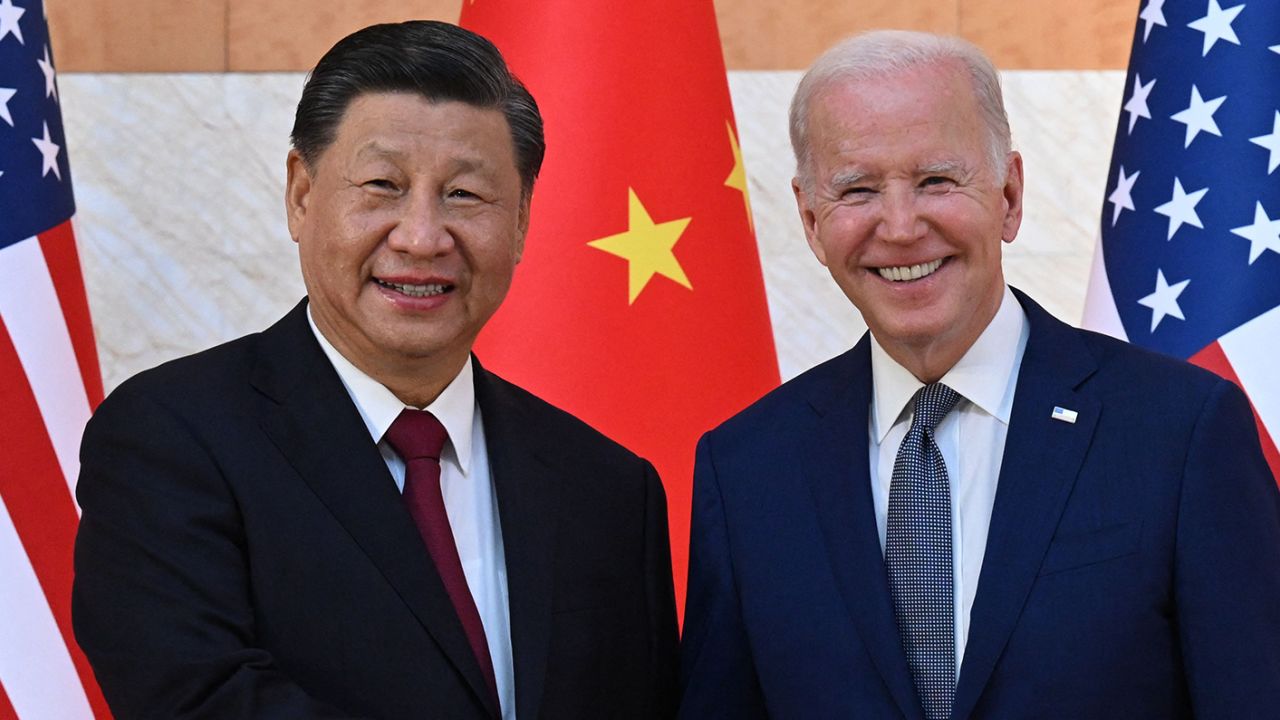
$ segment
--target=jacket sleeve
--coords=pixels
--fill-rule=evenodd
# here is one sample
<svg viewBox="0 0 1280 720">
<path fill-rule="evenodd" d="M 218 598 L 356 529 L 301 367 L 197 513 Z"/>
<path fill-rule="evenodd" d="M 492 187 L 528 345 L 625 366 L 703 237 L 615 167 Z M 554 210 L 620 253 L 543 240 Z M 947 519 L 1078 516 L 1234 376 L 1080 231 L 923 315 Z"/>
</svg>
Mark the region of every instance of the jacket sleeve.
<svg viewBox="0 0 1280 720">
<path fill-rule="evenodd" d="M 1273 717 L 1280 705 L 1280 492 L 1259 448 L 1253 415 L 1244 394 L 1233 384 L 1222 380 L 1210 395 L 1198 420 L 1187 455 L 1179 506 L 1175 559 L 1175 608 L 1188 686 L 1195 718 Z"/>
<path fill-rule="evenodd" d="M 117 718 L 348 718 L 314 699 L 277 669 L 270 654 L 255 643 L 245 536 L 234 496 L 222 477 L 215 457 L 182 413 L 154 401 L 126 384 L 102 405 L 87 426 L 81 449 L 81 470 L 76 493 L 83 512 L 76 542 L 72 606 L 75 635 L 91 664 L 110 707 Z"/>
<path fill-rule="evenodd" d="M 697 448 L 693 494 L 686 611 L 681 653 L 681 699 L 679 717 L 694 720 L 721 718 L 739 720 L 768 717 L 748 642 L 732 562 L 726 516 L 709 436 L 704 436 Z"/>
</svg>

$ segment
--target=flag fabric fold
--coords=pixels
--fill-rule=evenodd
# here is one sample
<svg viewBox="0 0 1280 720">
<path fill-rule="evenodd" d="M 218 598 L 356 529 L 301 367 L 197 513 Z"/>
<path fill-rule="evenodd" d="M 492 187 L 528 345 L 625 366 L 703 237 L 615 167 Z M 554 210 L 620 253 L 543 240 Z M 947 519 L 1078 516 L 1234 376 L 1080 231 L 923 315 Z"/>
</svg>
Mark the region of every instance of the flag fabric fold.
<svg viewBox="0 0 1280 720">
<path fill-rule="evenodd" d="M 1240 384 L 1253 404 L 1258 432 L 1273 472 L 1280 482 L 1280 374 L 1274 363 L 1280 347 L 1280 3 L 1255 1 L 1221 4 L 1216 0 L 1143 0 L 1139 11 L 1101 219 L 1100 244 L 1089 286 L 1084 325 L 1198 364 Z"/>
<path fill-rule="evenodd" d="M 779 376 L 748 196 L 748 190 L 712 0 L 644 0 L 628 3 L 583 3 L 569 1 L 469 0 L 463 4 L 461 24 L 493 40 L 537 100 L 545 120 L 548 153 L 533 199 L 531 228 L 510 295 L 481 335 L 476 353 L 488 367 L 571 412 L 655 463 L 667 489 L 677 596 L 682 599 L 687 560 L 689 505 L 694 449 L 698 436 L 778 384 Z"/>
<path fill-rule="evenodd" d="M 0 579 L 0 614 L 6 627 L 0 647 L 0 718 L 110 717 L 86 660 L 73 639 L 70 608 L 73 544 L 79 514 L 74 499 L 80 437 L 92 408 L 103 398 L 94 338 L 71 223 L 74 207 L 56 77 L 43 5 L 39 0 L 0 0 Z"/>
</svg>

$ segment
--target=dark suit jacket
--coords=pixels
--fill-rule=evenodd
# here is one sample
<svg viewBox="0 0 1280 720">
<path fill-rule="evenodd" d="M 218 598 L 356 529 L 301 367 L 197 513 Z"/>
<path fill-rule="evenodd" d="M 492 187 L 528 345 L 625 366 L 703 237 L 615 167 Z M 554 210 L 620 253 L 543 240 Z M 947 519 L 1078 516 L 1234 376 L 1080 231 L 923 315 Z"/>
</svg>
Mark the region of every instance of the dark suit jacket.
<svg viewBox="0 0 1280 720">
<path fill-rule="evenodd" d="M 1276 717 L 1280 710 L 1280 495 L 1259 450 L 1249 405 L 1237 387 L 1206 372 L 1058 322 L 1019 293 L 1030 322 L 1030 338 L 1021 368 L 954 708 L 954 718 L 1069 718 L 1073 720 Z M 695 478 L 689 586 L 682 660 L 682 718 L 922 718 L 895 624 L 870 492 L 868 435 L 871 371 L 867 337 L 857 347 L 788 383 L 702 439 Z M 1079 412 L 1074 425 L 1050 417 L 1055 405 Z"/>
<path fill-rule="evenodd" d="M 98 409 L 85 432 L 77 494 L 83 513 L 75 550 L 74 630 L 117 718 L 486 718 L 484 681 L 434 566 L 365 425 L 307 325 L 303 303 L 270 329 L 141 374 L 122 385 Z M 677 633 L 663 489 L 651 466 L 580 422 L 477 366 L 475 376 L 505 546 L 518 718 L 650 718 L 670 715 L 674 704 Z"/>
</svg>

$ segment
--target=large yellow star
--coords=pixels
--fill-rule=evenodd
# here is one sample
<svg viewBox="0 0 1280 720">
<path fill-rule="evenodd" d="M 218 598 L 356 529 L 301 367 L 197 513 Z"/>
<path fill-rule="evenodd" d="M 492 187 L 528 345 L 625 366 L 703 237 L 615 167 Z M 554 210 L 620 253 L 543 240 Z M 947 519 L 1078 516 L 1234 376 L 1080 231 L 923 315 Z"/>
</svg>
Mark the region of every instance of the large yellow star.
<svg viewBox="0 0 1280 720">
<path fill-rule="evenodd" d="M 742 191 L 749 227 L 754 232 L 752 209 L 750 204 L 745 166 L 739 144 L 731 124 L 726 121 L 731 148 L 734 160 L 734 165 L 730 174 L 724 182 L 724 186 Z"/>
<path fill-rule="evenodd" d="M 589 242 L 590 246 L 625 259 L 629 262 L 629 304 L 633 303 L 655 274 L 660 274 L 692 290 L 691 284 L 673 253 L 673 249 L 692 217 L 658 223 L 654 222 L 633 189 L 629 188 L 628 231 Z"/>
</svg>

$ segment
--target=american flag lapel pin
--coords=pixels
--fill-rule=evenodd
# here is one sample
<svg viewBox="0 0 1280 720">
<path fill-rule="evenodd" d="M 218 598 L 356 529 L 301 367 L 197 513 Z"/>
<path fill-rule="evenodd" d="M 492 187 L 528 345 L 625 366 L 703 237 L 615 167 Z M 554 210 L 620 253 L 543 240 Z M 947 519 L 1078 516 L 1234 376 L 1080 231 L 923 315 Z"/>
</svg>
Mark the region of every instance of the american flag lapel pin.
<svg viewBox="0 0 1280 720">
<path fill-rule="evenodd" d="M 1078 417 L 1078 412 L 1073 410 L 1067 409 L 1060 406 L 1055 406 L 1052 412 L 1051 418 L 1071 424 L 1075 423 Z"/>
</svg>

